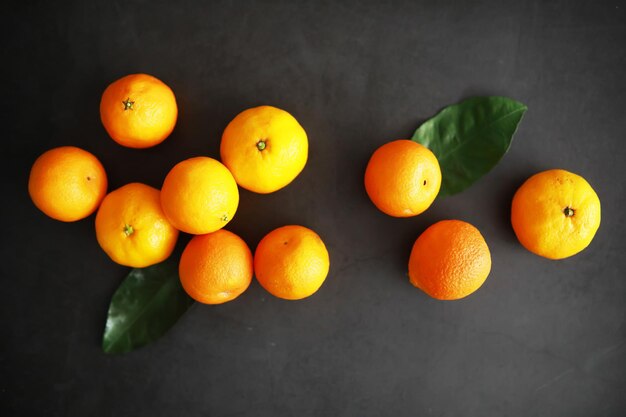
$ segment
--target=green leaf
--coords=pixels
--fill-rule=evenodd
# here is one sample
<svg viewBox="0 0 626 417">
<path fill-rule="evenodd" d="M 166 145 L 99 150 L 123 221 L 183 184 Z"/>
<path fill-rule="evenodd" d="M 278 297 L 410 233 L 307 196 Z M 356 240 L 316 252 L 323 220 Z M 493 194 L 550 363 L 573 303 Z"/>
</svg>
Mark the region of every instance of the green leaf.
<svg viewBox="0 0 626 417">
<path fill-rule="evenodd" d="M 456 194 L 464 190 L 492 169 L 508 150 L 519 123 L 527 109 L 526 105 L 505 97 L 492 96 L 472 98 L 446 108 L 420 126 L 413 135 L 413 140 L 429 148 L 438 159 L 442 173 L 442 184 L 438 197 Z"/>
<path fill-rule="evenodd" d="M 194 302 L 185 292 L 180 283 L 177 263 L 170 259 L 162 263 L 145 268 L 132 270 L 124 280 L 113 296 L 109 307 L 107 320 L 103 337 L 102 347 L 105 353 L 121 353 L 128 352 L 152 342 L 167 332 L 187 310 Z"/>
</svg>

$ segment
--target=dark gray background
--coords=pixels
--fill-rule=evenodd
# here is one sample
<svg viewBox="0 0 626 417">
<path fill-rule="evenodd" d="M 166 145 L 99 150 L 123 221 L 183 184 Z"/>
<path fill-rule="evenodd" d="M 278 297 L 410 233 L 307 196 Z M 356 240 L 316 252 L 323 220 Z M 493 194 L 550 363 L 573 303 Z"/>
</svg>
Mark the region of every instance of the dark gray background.
<svg viewBox="0 0 626 417">
<path fill-rule="evenodd" d="M 416 416 L 626 416 L 625 158 L 626 106 L 626 4 L 622 1 L 256 2 L 125 1 L 16 3 L 2 13 L 2 242 L 0 405 L 2 415 L 101 416 Z M 217 157 L 223 127 L 243 108 L 269 103 L 292 112 L 309 134 L 310 157 L 304 172 L 287 188 L 267 196 L 241 191 L 241 205 L 230 227 L 254 248 L 264 234 L 281 225 L 298 223 L 318 231 L 331 254 L 331 272 L 321 290 L 309 299 L 292 303 L 271 297 L 255 281 L 241 298 L 220 306 L 195 305 L 167 335 L 152 345 L 123 356 L 106 356 L 99 348 L 109 299 L 129 269 L 113 264 L 97 246 L 92 217 L 70 225 L 48 219 L 31 204 L 27 192 L 28 172 L 37 155 L 55 146 L 77 145 L 97 154 L 109 174 L 110 190 L 136 180 L 159 188 L 168 169 L 184 158 L 199 155 Z M 365 164 L 375 148 L 392 139 L 409 137 L 418 124 L 444 107 L 472 95 L 507 95 L 529 105 L 509 153 L 493 171 L 462 194 L 436 202 L 425 214 L 409 219 L 393 219 L 375 210 L 362 186 Z M 530 254 L 517 242 L 509 223 L 510 202 L 515 189 L 531 174 L 557 166 L 583 175 L 601 196 L 603 222 L 590 248 L 568 260 L 550 261 Z M 454 302 L 433 301 L 409 284 L 405 271 L 412 242 L 430 224 L 449 217 L 469 221 L 482 231 L 492 251 L 493 269 L 483 288 L 469 298 Z M 154 74 L 173 88 L 181 111 L 176 130 L 162 145 L 146 150 L 126 149 L 109 140 L 99 121 L 99 95 L 110 82 L 133 71 Z"/>
</svg>

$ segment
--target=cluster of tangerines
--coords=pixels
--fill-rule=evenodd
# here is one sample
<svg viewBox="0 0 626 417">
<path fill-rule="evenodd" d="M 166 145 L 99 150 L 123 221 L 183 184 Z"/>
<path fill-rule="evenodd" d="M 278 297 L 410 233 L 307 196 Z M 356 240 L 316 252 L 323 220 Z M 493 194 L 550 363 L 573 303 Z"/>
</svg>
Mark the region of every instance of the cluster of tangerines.
<svg viewBox="0 0 626 417">
<path fill-rule="evenodd" d="M 36 160 L 30 173 L 29 192 L 35 205 L 50 217 L 67 222 L 85 218 L 97 210 L 95 225 L 98 243 L 113 261 L 131 267 L 145 267 L 164 261 L 172 252 L 180 231 L 195 235 L 183 250 L 179 265 L 179 275 L 183 288 L 195 300 L 208 304 L 218 304 L 234 299 L 246 290 L 254 276 L 267 291 L 280 298 L 295 300 L 310 296 L 321 287 L 329 271 L 329 254 L 322 240 L 314 231 L 299 225 L 283 226 L 268 233 L 259 243 L 253 255 L 242 238 L 222 228 L 234 217 L 239 201 L 238 185 L 253 192 L 268 194 L 290 184 L 304 168 L 308 155 L 308 137 L 298 121 L 286 111 L 268 105 L 244 110 L 228 124 L 222 135 L 220 149 L 221 162 L 205 156 L 190 158 L 175 165 L 167 175 L 160 190 L 140 183 L 131 183 L 107 194 L 107 177 L 102 165 L 94 155 L 82 149 L 66 146 L 47 151 Z M 511 215 L 513 228 L 521 244 L 532 252 L 551 259 L 561 259 L 578 253 L 592 241 L 600 222 L 600 201 L 590 185 L 581 176 L 562 170 L 549 170 L 534 175 L 523 184 L 514 196 Z M 485 281 L 491 269 L 490 251 L 481 233 L 471 224 L 458 220 L 444 220 L 430 226 L 418 237 L 411 251 L 408 267 L 410 282 L 434 298 L 448 300 L 463 298 L 477 290 Z M 428 148 L 409 140 L 396 140 L 383 145 L 373 153 L 365 171 L 365 187 L 368 195 L 378 209 L 393 217 L 414 217 L 429 208 L 439 193 L 442 177 L 438 159 Z M 157 145 L 170 135 L 177 121 L 177 104 L 172 90 L 160 80 L 145 74 L 132 74 L 115 81 L 104 90 L 100 106 L 101 121 L 111 138 L 123 146 L 145 148 Z"/>
<path fill-rule="evenodd" d="M 552 169 L 535 174 L 525 181 L 515 194 L 511 205 L 511 222 L 517 238 L 524 247 L 535 254 L 551 259 L 562 259 L 580 252 L 590 244 L 600 224 L 600 202 L 596 193 L 585 179 L 578 175 L 561 169 Z M 460 299 L 476 291 L 485 281 L 491 271 L 491 256 L 487 243 L 477 228 L 462 220 L 443 220 L 432 225 L 419 236 L 411 251 L 408 268 L 409 277 L 412 284 L 434 298 L 445 300 Z M 410 140 L 398 140 L 386 144 L 375 151 L 368 164 L 365 176 L 365 185 L 369 197 L 381 211 L 395 217 L 409 217 L 422 213 L 432 204 L 439 192 L 442 176 L 438 160 L 428 148 Z"/>
<path fill-rule="evenodd" d="M 97 210 L 95 225 L 97 241 L 110 258 L 121 265 L 142 268 L 164 261 L 172 254 L 180 231 L 195 235 L 184 249 L 179 264 L 179 276 L 185 291 L 198 302 L 216 304 L 234 299 L 247 289 L 254 275 L 265 289 L 275 296 L 287 299 L 300 299 L 311 295 L 322 285 L 329 271 L 329 255 L 323 242 L 315 232 L 302 226 L 290 225 L 273 230 L 262 239 L 253 256 L 244 239 L 222 228 L 234 218 L 239 202 L 238 185 L 256 193 L 271 193 L 288 185 L 304 168 L 308 155 L 308 140 L 305 131 L 289 113 L 274 107 L 262 106 L 243 111 L 230 122 L 223 133 L 220 150 L 222 162 L 206 156 L 190 158 L 175 165 L 167 174 L 160 190 L 141 183 L 130 183 L 107 194 L 107 178 L 104 167 L 94 155 L 79 148 L 67 146 L 48 150 L 35 161 L 30 173 L 29 193 L 36 206 L 51 218 L 68 222 L 83 219 Z M 121 145 L 134 148 L 147 148 L 159 144 L 169 136 L 177 121 L 178 111 L 174 93 L 165 83 L 147 74 L 132 74 L 111 83 L 103 93 L 100 105 L 101 120 L 110 137 Z"/>
</svg>

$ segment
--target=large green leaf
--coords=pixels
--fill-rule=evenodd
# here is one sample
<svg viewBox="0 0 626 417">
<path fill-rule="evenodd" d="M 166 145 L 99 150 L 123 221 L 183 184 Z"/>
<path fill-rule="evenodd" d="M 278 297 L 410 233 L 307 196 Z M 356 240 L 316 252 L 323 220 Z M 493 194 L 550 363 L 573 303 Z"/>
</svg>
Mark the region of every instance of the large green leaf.
<svg viewBox="0 0 626 417">
<path fill-rule="evenodd" d="M 426 146 L 437 156 L 442 172 L 442 183 L 438 197 L 459 193 L 471 185 L 494 167 L 508 150 L 519 123 L 527 109 L 526 105 L 508 98 L 495 96 L 472 98 L 446 108 L 418 128 L 413 136 L 413 140 Z"/>
<path fill-rule="evenodd" d="M 169 260 L 162 263 L 142 269 L 133 269 L 124 280 L 113 296 L 109 307 L 107 320 L 103 337 L 102 349 L 107 353 L 121 353 L 130 351 L 150 343 L 166 333 L 194 302 L 186 293 L 180 283 L 177 268 L 177 262 Z"/>
</svg>

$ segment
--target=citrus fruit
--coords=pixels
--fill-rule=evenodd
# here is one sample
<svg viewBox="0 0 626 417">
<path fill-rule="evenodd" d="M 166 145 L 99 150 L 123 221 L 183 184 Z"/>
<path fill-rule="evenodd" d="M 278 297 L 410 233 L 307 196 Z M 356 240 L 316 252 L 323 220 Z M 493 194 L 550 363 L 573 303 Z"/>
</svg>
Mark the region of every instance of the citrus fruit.
<svg viewBox="0 0 626 417">
<path fill-rule="evenodd" d="M 481 233 L 471 224 L 457 220 L 446 220 L 435 223 L 428 228 L 417 238 L 411 252 L 409 262 L 409 277 L 412 284 L 434 298 L 442 300 L 453 300 L 465 297 L 476 291 L 484 282 L 490 273 L 491 265 L 491 258 L 489 249 Z"/>
<path fill-rule="evenodd" d="M 511 212 L 511 222 L 517 238 L 524 247 L 535 254 L 551 259 L 562 259 L 578 253 L 589 245 L 599 227 L 601 218 L 601 210 L 599 198 L 591 186 L 583 177 L 561 169 L 552 169 L 535 174 L 525 181 L 515 194 L 513 198 Z"/>
<path fill-rule="evenodd" d="M 220 151 L 223 163 L 229 168 L 238 184 L 245 189 L 259 193 L 269 193 L 279 190 L 292 182 L 303 169 L 306 163 L 308 155 L 308 139 L 304 130 L 294 117 L 286 111 L 270 106 L 261 106 L 245 110 L 237 115 L 227 126 L 222 136 Z"/>
<path fill-rule="evenodd" d="M 141 183 L 130 183 L 108 194 L 102 202 L 96 216 L 96 235 L 98 243 L 111 259 L 118 264 L 138 268 L 149 266 L 158 263 L 167 259 L 173 250 L 178 236 L 178 231 L 168 221 L 161 208 L 159 196 L 159 190 Z"/>
<path fill-rule="evenodd" d="M 85 218 L 95 211 L 106 194 L 107 186 L 107 177 L 103 166 L 93 154 L 79 148 L 70 146 L 64 146 L 49 150 L 38 157 L 31 169 L 28 186 L 30 197 L 37 208 L 50 217 L 60 221 L 69 222 L 75 221 Z"/>
<path fill-rule="evenodd" d="M 229 231 L 222 229 L 215 232 L 203 235 L 194 236 L 183 251 L 179 266 L 179 274 L 182 285 L 189 296 L 199 302 L 207 304 L 219 304 L 235 299 L 247 289 L 252 279 L 253 271 L 253 258 L 250 250 L 245 242 L 237 235 Z"/>
<path fill-rule="evenodd" d="M 321 238 L 313 231 L 305 227 L 296 225 L 290 225 L 278 228 L 270 232 L 259 242 L 254 255 L 254 271 L 257 279 L 262 286 L 274 296 L 285 299 L 294 300 L 305 298 L 316 292 L 322 285 L 329 271 L 329 254 Z"/>
<path fill-rule="evenodd" d="M 216 231 L 230 222 L 235 214 L 239 201 L 239 195 L 237 185 L 230 171 L 217 160 L 207 157 L 195 157 L 183 161 L 174 166 L 167 175 L 164 181 L 161 192 L 161 204 L 166 215 L 172 224 L 181 231 L 193 234 L 204 234 Z"/>
<path fill-rule="evenodd" d="M 396 217 L 409 217 L 417 215 L 425 211 L 434 201 L 439 191 L 441 184 L 441 171 L 436 157 L 430 150 L 422 145 L 410 140 L 396 140 L 380 146 L 373 154 L 368 163 L 365 174 L 365 186 L 367 194 L 377 208 L 388 215 Z"/>
<path fill-rule="evenodd" d="M 110 137 L 121 145 L 133 148 L 146 148 L 157 145 L 167 138 L 173 130 L 176 123 L 178 112 L 175 96 L 170 88 L 164 83 L 151 75 L 143 74 L 133 74 L 122 77 L 110 84 L 103 93 L 100 104 L 100 113 L 102 122 Z"/>
</svg>

